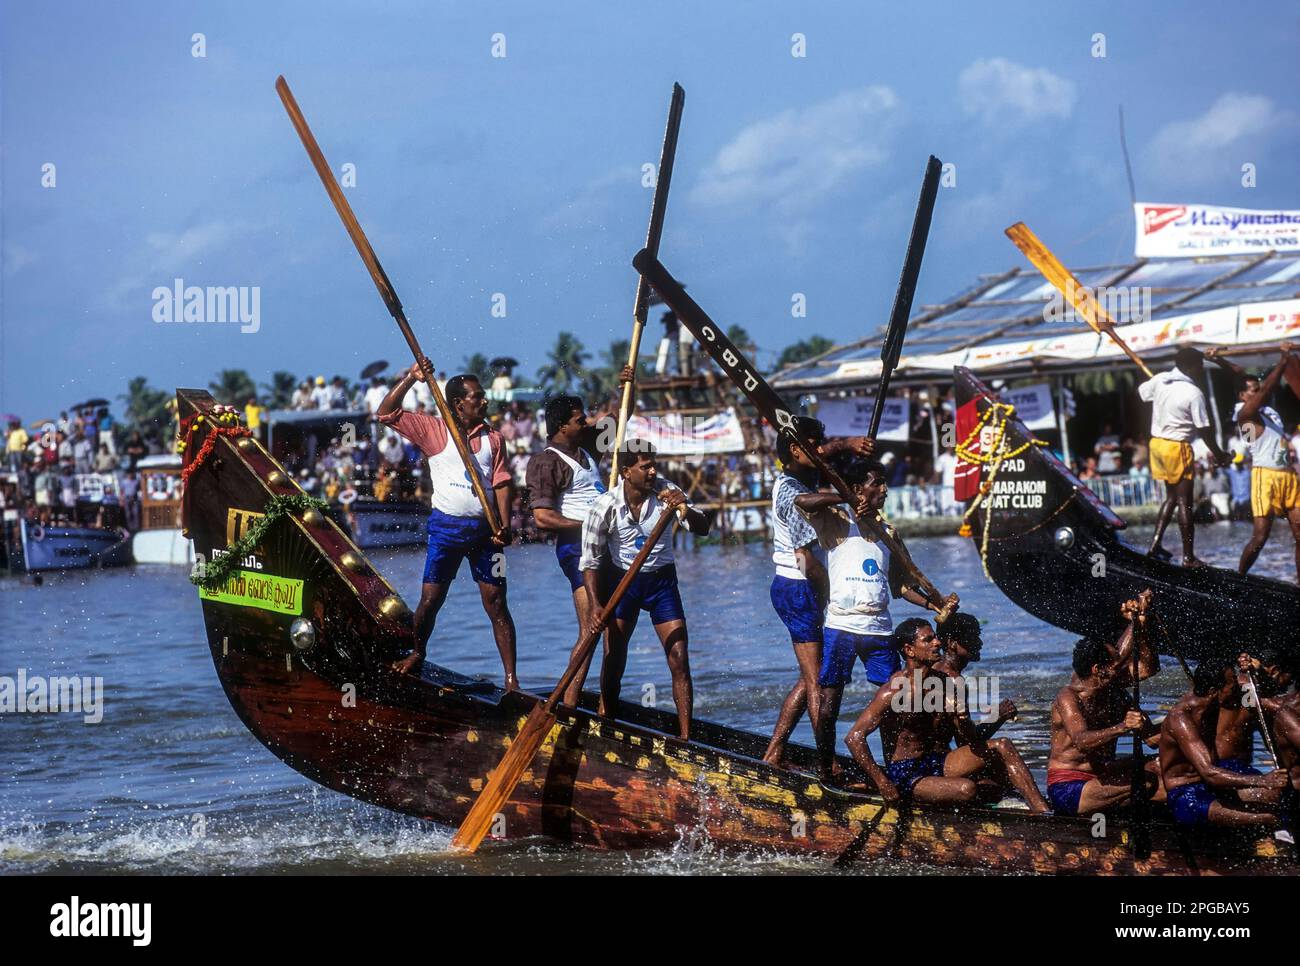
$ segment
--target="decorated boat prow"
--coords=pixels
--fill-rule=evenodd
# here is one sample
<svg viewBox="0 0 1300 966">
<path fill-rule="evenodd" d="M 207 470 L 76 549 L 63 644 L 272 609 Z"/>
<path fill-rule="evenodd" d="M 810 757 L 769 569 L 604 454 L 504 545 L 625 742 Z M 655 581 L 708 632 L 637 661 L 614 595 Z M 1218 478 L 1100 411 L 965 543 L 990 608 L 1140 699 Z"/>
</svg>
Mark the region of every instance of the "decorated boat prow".
<svg viewBox="0 0 1300 966">
<path fill-rule="evenodd" d="M 1232 654 L 1269 645 L 1293 649 L 1300 647 L 1300 587 L 1282 581 L 1210 567 L 1191 569 L 1152 558 L 1120 540 L 1126 522 L 1103 502 L 1024 426 L 1023 421 L 968 369 L 955 369 L 958 451 L 956 498 L 966 502 L 972 542 L 982 556 L 986 572 L 1008 598 L 1036 617 L 1076 634 L 1114 639 L 1123 626 L 1119 605 L 1149 588 L 1154 592 L 1159 629 L 1156 639 L 1162 651 L 1195 660 L 1216 653 Z"/>
<path fill-rule="evenodd" d="M 233 708 L 250 731 L 281 760 L 317 783 L 375 805 L 454 827 L 459 825 L 539 698 L 426 663 L 418 676 L 394 673 L 389 664 L 413 645 L 410 610 L 339 526 L 306 497 L 272 457 L 203 391 L 180 390 L 177 397 L 185 442 L 186 526 L 194 542 L 207 642 L 218 677 Z M 1008 871 L 1095 874 L 1272 873 L 1294 869 L 1273 839 L 1253 835 L 1188 838 L 1157 822 L 1153 830 L 1150 859 L 1135 860 L 1121 821 L 1099 840 L 1092 822 L 982 806 L 960 810 L 888 807 L 877 795 L 825 787 L 813 777 L 814 750 L 791 744 L 788 769 L 771 768 L 760 761 L 768 738 L 697 719 L 690 742 L 675 738 L 676 715 L 621 702 L 615 719 L 597 716 L 595 695 L 585 694 L 580 708 L 559 707 L 556 722 L 489 833 L 498 840 L 537 837 L 607 849 L 652 848 L 705 839 L 726 850 L 761 850 L 845 860 L 871 858 Z"/>
</svg>

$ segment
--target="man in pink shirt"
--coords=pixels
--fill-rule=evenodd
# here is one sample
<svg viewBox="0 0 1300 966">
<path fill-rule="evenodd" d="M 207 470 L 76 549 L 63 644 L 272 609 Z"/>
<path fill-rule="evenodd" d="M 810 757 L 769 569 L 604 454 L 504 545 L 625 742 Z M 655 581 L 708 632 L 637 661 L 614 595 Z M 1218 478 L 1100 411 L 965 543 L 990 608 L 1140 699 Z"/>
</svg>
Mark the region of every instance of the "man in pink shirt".
<svg viewBox="0 0 1300 966">
<path fill-rule="evenodd" d="M 427 458 L 432 486 L 432 507 L 427 526 L 428 548 L 420 601 L 415 613 L 416 651 L 392 666 L 404 674 L 418 668 L 424 659 L 429 638 L 451 582 L 465 557 L 469 559 L 504 667 L 506 689 L 516 690 L 516 631 L 507 603 L 503 547 L 511 542 L 509 524 L 512 501 L 512 478 L 506 467 L 502 436 L 486 424 L 487 399 L 483 387 L 473 375 L 458 375 L 447 381 L 445 399 L 469 446 L 474 468 L 495 500 L 497 515 L 504 527 L 494 534 L 473 488 L 469 474 L 442 420 L 430 414 L 402 409 L 402 400 L 413 385 L 426 379 L 417 364 L 389 392 L 376 411 L 376 418 L 416 445 Z"/>
</svg>

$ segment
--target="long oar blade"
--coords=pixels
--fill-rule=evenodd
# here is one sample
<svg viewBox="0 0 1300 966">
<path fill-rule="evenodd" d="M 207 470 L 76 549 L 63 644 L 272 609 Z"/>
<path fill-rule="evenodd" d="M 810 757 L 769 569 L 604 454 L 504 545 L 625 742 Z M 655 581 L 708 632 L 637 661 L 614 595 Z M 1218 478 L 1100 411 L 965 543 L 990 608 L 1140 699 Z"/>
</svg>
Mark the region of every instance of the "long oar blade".
<svg viewBox="0 0 1300 966">
<path fill-rule="evenodd" d="M 573 650 L 568 666 L 546 700 L 536 704 L 500 762 L 466 815 L 452 840 L 453 846 L 469 851 L 477 850 L 497 815 L 509 799 L 556 722 L 555 708 L 601 638 L 601 630 L 612 617 L 616 608 L 669 524 L 676 518 L 674 514 L 664 512 L 660 517 L 599 614 L 596 632 L 585 632 Z M 678 516 L 685 516 L 685 506 L 679 507 Z"/>
<path fill-rule="evenodd" d="M 674 83 L 657 174 L 647 235 L 646 248 L 657 256 L 661 239 L 685 99 L 684 88 Z M 635 374 L 640 352 L 640 345 L 647 317 L 651 288 L 644 277 L 638 277 L 634 306 L 634 317 L 627 362 Z M 618 452 L 623 442 L 635 392 L 635 379 L 623 385 L 615 438 L 612 451 L 609 487 L 614 488 L 618 478 Z"/>
<path fill-rule="evenodd" d="M 928 159 L 919 198 L 890 317 L 881 351 L 882 371 L 867 435 L 874 439 L 878 432 L 889 382 L 900 359 L 934 211 L 942 168 L 941 161 L 932 155 Z"/>
<path fill-rule="evenodd" d="M 403 310 L 394 289 L 334 176 L 284 77 L 278 76 L 275 87 L 313 165 L 346 229 L 389 311 L 396 317 Z"/>
<path fill-rule="evenodd" d="M 1153 373 L 1117 333 L 1115 322 L 1096 299 L 1024 223 L 1020 221 L 1006 229 L 1005 234 L 1054 287 L 1069 301 L 1076 311 L 1093 330 L 1112 339 L 1120 348 L 1149 378 Z"/>
</svg>

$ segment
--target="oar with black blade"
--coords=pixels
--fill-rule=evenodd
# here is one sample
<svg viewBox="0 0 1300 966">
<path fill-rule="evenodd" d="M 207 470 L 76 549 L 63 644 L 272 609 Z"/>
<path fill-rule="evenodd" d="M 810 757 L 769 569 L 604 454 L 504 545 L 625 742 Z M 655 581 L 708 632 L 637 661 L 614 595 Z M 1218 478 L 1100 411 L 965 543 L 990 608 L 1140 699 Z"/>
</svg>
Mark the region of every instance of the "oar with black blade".
<svg viewBox="0 0 1300 966">
<path fill-rule="evenodd" d="M 656 180 L 645 248 L 657 256 L 661 240 L 668 196 L 672 176 L 685 97 L 684 88 L 674 83 Z M 638 279 L 634 307 L 634 317 L 627 364 L 633 371 L 633 379 L 623 386 L 615 439 L 613 444 L 609 485 L 611 489 L 618 483 L 618 454 L 623 442 L 635 392 L 635 378 L 641 341 L 648 315 L 650 287 L 642 276 Z"/>
<path fill-rule="evenodd" d="M 537 702 L 465 817 L 452 840 L 453 846 L 472 852 L 478 848 L 497 814 L 506 803 L 556 722 L 555 709 L 569 686 L 591 656 L 604 628 L 612 618 L 617 606 L 669 524 L 681 514 L 680 508 L 678 513 L 664 512 L 656 522 L 645 542 L 597 616 L 595 629 L 584 632 L 575 646 L 569 664 L 547 699 Z"/>
<path fill-rule="evenodd" d="M 393 287 L 335 178 L 315 138 L 284 77 L 276 79 L 276 89 L 294 127 L 336 210 L 390 313 L 393 317 L 424 375 L 437 407 L 454 445 L 465 467 L 467 477 L 482 507 L 493 534 L 500 537 L 503 531 L 496 509 L 485 488 L 481 471 L 472 457 L 463 432 L 453 415 L 436 380 L 432 367 L 422 362 L 425 358 Z"/>
<path fill-rule="evenodd" d="M 881 350 L 882 369 L 873 407 L 868 436 L 874 440 L 878 434 L 885 399 L 893 373 L 899 363 L 934 210 L 942 167 L 940 160 L 931 155 L 928 160 L 912 228 L 885 338 Z"/>
<path fill-rule="evenodd" d="M 1140 728 L 1133 733 L 1133 768 L 1131 778 L 1131 824 L 1130 835 L 1133 854 L 1140 862 L 1150 858 L 1151 851 L 1146 773 L 1146 762 L 1142 734 Z M 1140 664 L 1141 640 L 1137 635 L 1146 633 L 1145 614 L 1149 597 L 1139 597 L 1138 610 L 1134 617 L 1132 655 L 1131 664 L 1133 709 L 1141 713 L 1140 677 Z"/>
<path fill-rule="evenodd" d="M 644 249 L 634 257 L 633 266 L 647 279 L 684 325 L 688 328 L 726 375 L 736 384 L 775 431 L 786 436 L 806 453 L 824 479 L 851 508 L 856 502 L 844 481 L 826 462 L 809 440 L 801 438 L 797 432 L 795 415 L 790 408 L 727 337 L 723 331 L 685 291 L 681 285 L 654 256 Z M 869 518 L 863 516 L 856 519 L 864 532 L 876 536 L 899 561 L 917 588 L 939 611 L 936 620 L 942 622 L 952 613 L 958 602 L 956 595 L 944 596 L 918 568 L 902 543 L 883 524 L 879 517 Z"/>
</svg>

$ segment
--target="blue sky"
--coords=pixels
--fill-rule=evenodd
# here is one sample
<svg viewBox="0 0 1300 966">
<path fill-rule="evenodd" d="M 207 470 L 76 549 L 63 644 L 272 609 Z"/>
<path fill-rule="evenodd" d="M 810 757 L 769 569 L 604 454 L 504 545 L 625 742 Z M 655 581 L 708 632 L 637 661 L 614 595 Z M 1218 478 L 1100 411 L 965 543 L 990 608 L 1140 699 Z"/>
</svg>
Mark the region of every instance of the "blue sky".
<svg viewBox="0 0 1300 966">
<path fill-rule="evenodd" d="M 629 260 L 644 239 L 651 192 L 641 184 L 641 164 L 656 161 L 672 81 L 688 92 L 661 258 L 718 320 L 748 328 L 768 365 L 782 346 L 815 332 L 843 342 L 871 333 L 888 314 L 926 154 L 957 164 L 957 186 L 941 191 L 917 301 L 937 301 L 1020 261 L 1001 229 L 1023 218 L 1071 265 L 1102 263 L 1131 256 L 1134 230 L 1117 134 L 1116 105 L 1124 103 L 1139 200 L 1299 208 L 1300 113 L 1295 84 L 1300 15 L 1292 4 L 1084 3 L 560 3 L 459 1 L 451 3 L 6 3 L 2 16 L 3 278 L 0 410 L 35 420 L 88 396 L 116 397 L 137 374 L 159 387 L 205 386 L 220 368 L 245 367 L 261 382 L 275 369 L 352 376 L 376 357 L 404 363 L 406 350 L 318 182 L 272 88 L 284 72 L 334 169 L 355 164 L 357 184 L 347 192 L 435 365 L 452 371 L 469 352 L 515 354 L 531 376 L 559 329 L 571 329 L 594 351 L 628 335 L 635 280 Z M 180 277 L 190 286 L 259 286 L 262 318 L 255 334 L 230 325 L 154 323 L 152 291 Z M 791 318 L 792 294 L 806 295 L 807 318 Z M 1257 165 L 1257 187 L 1242 188 L 1240 167 Z M 506 295 L 507 318 L 492 317 L 491 296 Z M 192 34 L 206 35 L 206 58 L 192 57 Z M 806 36 L 806 57 L 791 57 L 792 34 Z M 42 165 L 55 164 L 56 187 L 42 187 Z M 491 56 L 495 33 L 505 34 L 505 58 Z M 1092 57 L 1095 33 L 1105 34 L 1106 57 Z"/>
</svg>

